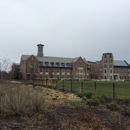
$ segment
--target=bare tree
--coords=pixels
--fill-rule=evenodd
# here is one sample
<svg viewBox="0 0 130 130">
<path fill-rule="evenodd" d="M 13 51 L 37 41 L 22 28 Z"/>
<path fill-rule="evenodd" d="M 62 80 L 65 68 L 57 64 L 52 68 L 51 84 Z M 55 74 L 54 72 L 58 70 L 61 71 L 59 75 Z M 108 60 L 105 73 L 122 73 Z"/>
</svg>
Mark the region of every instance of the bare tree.
<svg viewBox="0 0 130 130">
<path fill-rule="evenodd" d="M 10 59 L 6 58 L 8 57 L 2 57 L 4 58 L 0 58 L 0 82 L 5 81 L 3 80 L 7 79 L 8 73 L 10 72 L 11 68 L 11 64 Z"/>
</svg>

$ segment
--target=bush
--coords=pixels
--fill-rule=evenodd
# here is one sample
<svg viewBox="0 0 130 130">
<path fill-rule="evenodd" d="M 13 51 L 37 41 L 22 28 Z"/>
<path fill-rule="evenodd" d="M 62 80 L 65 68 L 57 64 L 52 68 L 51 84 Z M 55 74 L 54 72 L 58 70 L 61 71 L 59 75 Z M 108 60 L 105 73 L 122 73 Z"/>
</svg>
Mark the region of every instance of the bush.
<svg viewBox="0 0 130 130">
<path fill-rule="evenodd" d="M 1 114 L 4 110 L 6 99 L 5 93 L 3 89 L 5 88 L 1 85 L 0 86 L 0 112 Z"/>
<path fill-rule="evenodd" d="M 121 114 L 125 116 L 130 116 L 130 108 L 126 106 L 123 106 L 121 109 Z"/>
<path fill-rule="evenodd" d="M 128 99 L 125 99 L 125 104 L 130 105 L 130 98 L 126 98 Z"/>
<path fill-rule="evenodd" d="M 102 96 L 95 96 L 97 97 L 94 97 L 98 99 L 100 103 L 104 103 L 105 101 L 104 97 Z"/>
<path fill-rule="evenodd" d="M 84 93 L 79 93 L 78 95 L 80 98 L 85 97 L 89 99 L 91 99 L 93 95 L 96 95 L 92 92 L 88 92 Z"/>
<path fill-rule="evenodd" d="M 36 112 L 41 112 L 47 110 L 47 109 L 49 106 L 49 102 L 46 101 L 48 100 L 46 100 L 43 92 L 39 90 L 35 90 L 33 94 L 31 96 L 33 110 Z"/>
<path fill-rule="evenodd" d="M 84 93 L 78 93 L 77 96 L 81 98 L 84 97 Z"/>
<path fill-rule="evenodd" d="M 87 101 L 87 97 L 83 96 L 85 97 L 82 97 L 82 99 L 85 103 Z"/>
<path fill-rule="evenodd" d="M 100 102 L 97 98 L 93 97 L 92 99 L 88 99 L 86 104 L 88 104 L 90 106 L 96 106 L 100 104 Z"/>
<path fill-rule="evenodd" d="M 75 105 L 76 106 L 85 104 L 81 101 L 83 100 L 77 99 L 70 99 L 63 101 L 67 104 Z"/>
<path fill-rule="evenodd" d="M 112 111 L 116 111 L 120 109 L 120 106 L 114 102 L 112 102 L 107 104 L 106 105 L 107 109 L 110 109 Z"/>
<path fill-rule="evenodd" d="M 15 87 L 10 89 L 6 92 L 6 101 L 5 110 L 9 111 L 15 114 L 21 114 L 21 112 L 25 109 L 27 101 L 30 95 L 26 90 L 19 89 L 21 88 L 19 87 Z"/>
</svg>

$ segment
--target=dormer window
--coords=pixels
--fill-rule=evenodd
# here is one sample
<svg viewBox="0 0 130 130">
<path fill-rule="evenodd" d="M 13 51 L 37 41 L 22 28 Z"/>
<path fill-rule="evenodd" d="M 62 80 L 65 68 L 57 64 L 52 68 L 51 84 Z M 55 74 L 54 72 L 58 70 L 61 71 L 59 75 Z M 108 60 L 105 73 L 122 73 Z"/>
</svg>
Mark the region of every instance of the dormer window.
<svg viewBox="0 0 130 130">
<path fill-rule="evenodd" d="M 66 63 L 67 66 L 70 66 L 70 63 Z"/>
<path fill-rule="evenodd" d="M 59 66 L 59 62 L 56 62 L 56 65 Z"/>
<path fill-rule="evenodd" d="M 49 64 L 49 62 L 45 62 L 45 65 L 48 66 Z"/>
<path fill-rule="evenodd" d="M 39 62 L 39 66 L 43 66 L 43 62 Z"/>
<path fill-rule="evenodd" d="M 61 64 L 64 68 L 65 64 L 65 63 L 61 63 Z"/>
<path fill-rule="evenodd" d="M 54 66 L 54 62 L 50 62 L 51 66 Z"/>
</svg>

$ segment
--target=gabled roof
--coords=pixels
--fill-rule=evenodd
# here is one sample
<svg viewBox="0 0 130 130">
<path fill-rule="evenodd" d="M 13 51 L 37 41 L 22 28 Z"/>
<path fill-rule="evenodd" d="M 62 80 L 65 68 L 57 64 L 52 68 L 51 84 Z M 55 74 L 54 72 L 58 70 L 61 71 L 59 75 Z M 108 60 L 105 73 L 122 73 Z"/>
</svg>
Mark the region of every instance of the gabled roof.
<svg viewBox="0 0 130 130">
<path fill-rule="evenodd" d="M 128 66 L 126 62 L 125 61 L 115 60 L 114 61 L 114 66 Z"/>
<path fill-rule="evenodd" d="M 23 60 L 27 60 L 31 55 L 22 55 Z"/>
<path fill-rule="evenodd" d="M 56 67 L 57 67 L 57 64 L 59 64 L 58 67 L 72 67 L 71 64 L 72 63 L 77 61 L 80 57 L 75 58 L 71 58 L 57 57 L 43 56 L 44 57 L 34 56 L 38 61 L 43 63 L 42 66 L 51 66 L 52 68 L 52 64 L 53 62 L 53 66 Z M 27 60 L 31 55 L 22 55 L 23 59 L 23 60 Z M 49 65 L 46 65 L 47 64 Z"/>
</svg>

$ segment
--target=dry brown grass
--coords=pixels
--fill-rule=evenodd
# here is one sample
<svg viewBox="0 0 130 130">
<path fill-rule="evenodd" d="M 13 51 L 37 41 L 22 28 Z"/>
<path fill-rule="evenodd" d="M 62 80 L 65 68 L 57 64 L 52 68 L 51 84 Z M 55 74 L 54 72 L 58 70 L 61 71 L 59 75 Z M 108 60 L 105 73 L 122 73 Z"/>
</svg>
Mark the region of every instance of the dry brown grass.
<svg viewBox="0 0 130 130">
<path fill-rule="evenodd" d="M 74 119 L 67 119 L 63 121 L 62 122 L 62 129 L 68 130 L 66 129 L 73 130 L 88 130 L 86 129 L 91 130 L 105 130 L 104 126 L 103 128 L 102 120 L 98 117 L 94 113 L 91 109 L 84 110 L 80 107 L 77 107 L 77 114 L 78 116 Z"/>
<path fill-rule="evenodd" d="M 39 112 L 43 110 L 45 110 L 46 107 L 47 109 L 48 103 L 46 100 L 43 90 L 42 92 L 40 88 L 34 89 L 30 86 L 27 86 L 19 84 L 13 84 L 7 83 L 0 86 L 0 112 L 6 112 L 14 114 L 21 114 L 25 112 L 25 113 L 30 110 L 34 110 L 35 112 Z"/>
</svg>

